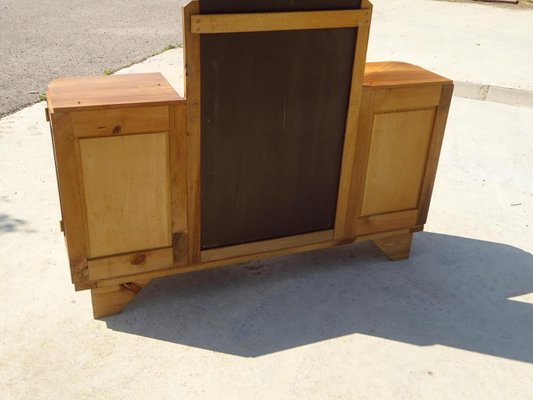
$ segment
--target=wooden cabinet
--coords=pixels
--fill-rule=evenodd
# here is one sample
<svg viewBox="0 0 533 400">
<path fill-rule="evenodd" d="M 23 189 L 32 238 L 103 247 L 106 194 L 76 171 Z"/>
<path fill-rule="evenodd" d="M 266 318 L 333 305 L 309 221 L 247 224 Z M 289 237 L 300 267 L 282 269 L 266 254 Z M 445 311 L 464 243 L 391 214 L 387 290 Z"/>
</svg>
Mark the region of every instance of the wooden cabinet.
<svg viewBox="0 0 533 400">
<path fill-rule="evenodd" d="M 453 87 L 450 80 L 403 62 L 365 63 L 372 6 L 367 0 L 339 0 L 336 6 L 325 0 L 323 7 L 340 9 L 309 12 L 298 4 L 285 11 L 269 10 L 249 14 L 250 1 L 232 4 L 237 14 L 220 9 L 220 2 L 190 2 L 183 10 L 187 100 L 177 95 L 160 73 L 60 79 L 51 82 L 47 95 L 64 229 L 72 278 L 77 290 L 91 289 L 95 318 L 117 313 L 153 278 L 370 239 L 392 260 L 408 258 L 413 232 L 424 229 Z"/>
<path fill-rule="evenodd" d="M 160 74 L 140 74 L 107 77 L 62 79 L 51 82 L 48 93 L 49 115 L 53 136 L 64 229 L 71 267 L 73 281 L 79 288 L 92 287 L 100 280 L 167 268 L 176 263 L 187 261 L 186 245 L 178 243 L 186 237 L 186 192 L 183 184 L 186 180 L 186 161 L 184 148 L 180 148 L 180 140 L 184 141 L 185 102 L 175 92 Z M 173 237 L 176 245 L 176 253 L 173 248 Z"/>
<path fill-rule="evenodd" d="M 372 240 L 393 260 L 408 258 L 413 233 L 422 229 L 426 221 L 453 85 L 451 81 L 418 67 L 403 62 L 367 63 L 363 83 L 358 124 L 346 132 L 342 174 L 350 172 L 345 189 L 339 182 L 338 198 L 346 196 L 346 207 L 337 207 L 335 224 L 331 229 L 204 250 L 200 249 L 201 220 L 198 190 L 200 186 L 200 153 L 196 152 L 200 137 L 195 136 L 194 102 L 188 103 L 176 94 L 160 74 L 148 74 L 55 80 L 49 85 L 47 114 L 51 124 L 64 230 L 73 281 L 77 290 L 91 289 L 95 318 L 119 312 L 145 284 L 155 277 L 197 270 L 272 256 L 328 247 L 364 240 Z"/>
<path fill-rule="evenodd" d="M 395 62 L 367 63 L 363 85 L 362 103 L 357 134 L 356 151 L 351 190 L 352 207 L 350 211 L 348 236 L 356 237 L 388 231 L 421 229 L 426 221 L 429 203 L 453 88 L 452 81 L 410 64 Z"/>
</svg>

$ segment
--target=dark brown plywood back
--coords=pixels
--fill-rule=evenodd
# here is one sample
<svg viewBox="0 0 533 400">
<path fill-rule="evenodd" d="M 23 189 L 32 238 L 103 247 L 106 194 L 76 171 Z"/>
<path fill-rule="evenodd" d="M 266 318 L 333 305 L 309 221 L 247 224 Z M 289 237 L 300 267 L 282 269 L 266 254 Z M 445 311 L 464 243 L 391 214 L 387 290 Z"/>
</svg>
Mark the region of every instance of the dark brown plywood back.
<svg viewBox="0 0 533 400">
<path fill-rule="evenodd" d="M 201 232 L 203 249 L 281 237 L 333 228 L 356 35 L 356 29 L 323 29 L 313 30 L 217 34 L 201 35 Z M 317 10 L 359 8 L 359 1 L 335 0 L 281 1 L 277 0 L 245 1 L 200 0 L 201 13 Z"/>
<path fill-rule="evenodd" d="M 200 0 L 200 14 L 229 13 L 264 12 L 306 11 L 332 10 L 353 9 L 359 9 L 361 6 L 361 0 Z"/>
</svg>

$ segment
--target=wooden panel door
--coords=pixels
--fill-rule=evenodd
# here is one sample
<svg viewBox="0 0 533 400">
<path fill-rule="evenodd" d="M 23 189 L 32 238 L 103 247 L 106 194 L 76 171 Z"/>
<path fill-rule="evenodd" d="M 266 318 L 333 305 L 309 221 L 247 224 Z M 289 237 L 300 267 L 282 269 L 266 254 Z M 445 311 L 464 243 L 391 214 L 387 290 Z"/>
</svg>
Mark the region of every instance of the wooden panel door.
<svg viewBox="0 0 533 400">
<path fill-rule="evenodd" d="M 51 126 L 62 214 L 62 226 L 67 246 L 72 280 L 78 290 L 93 289 L 105 280 L 137 274 L 135 281 L 139 283 L 138 274 L 184 265 L 188 262 L 187 241 L 187 157 L 186 102 L 170 85 L 160 73 L 64 78 L 51 81 L 47 94 L 47 115 Z"/>
<path fill-rule="evenodd" d="M 168 132 L 161 133 L 130 135 L 116 137 L 88 138 L 80 140 L 81 167 L 86 206 L 88 230 L 88 257 L 93 258 L 147 249 L 171 246 L 170 209 L 170 184 Z"/>
<path fill-rule="evenodd" d="M 375 114 L 372 129 L 367 172 L 363 194 L 361 215 L 372 215 L 417 208 L 421 181 L 423 176 L 425 163 L 435 115 L 435 109 L 412 111 Z"/>
<path fill-rule="evenodd" d="M 186 238 L 186 166 L 184 118 L 185 105 L 178 107 L 165 106 L 79 111 L 63 114 L 52 114 L 52 123 L 66 239 L 71 266 L 73 282 L 81 288 L 88 282 L 172 267 L 174 260 L 181 264 L 187 263 Z"/>
<path fill-rule="evenodd" d="M 421 217 L 420 209 L 428 211 L 429 195 L 423 195 L 426 184 L 433 181 L 437 162 L 428 166 L 428 162 L 438 156 L 444 128 L 436 122 L 443 113 L 447 113 L 449 99 L 442 101 L 451 92 L 442 85 L 418 85 L 413 87 L 389 88 L 365 88 L 357 141 L 356 158 L 352 183 L 352 197 L 354 204 L 349 236 L 362 236 L 376 233 L 417 227 L 425 222 L 425 216 Z"/>
</svg>

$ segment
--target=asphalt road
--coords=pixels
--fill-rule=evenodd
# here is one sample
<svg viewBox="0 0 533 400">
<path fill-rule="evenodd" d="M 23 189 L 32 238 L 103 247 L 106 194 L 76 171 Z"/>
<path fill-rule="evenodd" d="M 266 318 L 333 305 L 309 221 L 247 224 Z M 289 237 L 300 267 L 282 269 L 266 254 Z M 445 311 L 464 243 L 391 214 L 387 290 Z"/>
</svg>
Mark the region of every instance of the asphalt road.
<svg viewBox="0 0 533 400">
<path fill-rule="evenodd" d="M 181 43 L 181 6 L 189 0 L 115 0 L 111 1 L 93 0 L 0 0 L 0 117 L 39 100 L 39 92 L 44 92 L 49 81 L 57 77 L 102 74 L 105 69 L 113 70 L 150 56 L 168 46 Z"/>
</svg>

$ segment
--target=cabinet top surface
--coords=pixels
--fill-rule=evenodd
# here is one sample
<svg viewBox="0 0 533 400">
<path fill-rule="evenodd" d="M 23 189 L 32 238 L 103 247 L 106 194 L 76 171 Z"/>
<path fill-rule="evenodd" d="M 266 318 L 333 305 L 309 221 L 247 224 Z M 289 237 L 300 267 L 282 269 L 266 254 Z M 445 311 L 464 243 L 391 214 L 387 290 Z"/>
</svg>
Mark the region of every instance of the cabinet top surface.
<svg viewBox="0 0 533 400">
<path fill-rule="evenodd" d="M 48 86 L 47 99 L 50 112 L 116 108 L 136 106 L 175 104 L 185 100 L 178 94 L 160 73 L 145 73 L 143 74 L 133 74 L 87 77 L 76 77 L 55 79 Z"/>
<path fill-rule="evenodd" d="M 374 87 L 406 87 L 415 85 L 419 86 L 425 84 L 429 85 L 434 84 L 449 84 L 453 83 L 452 81 L 425 69 L 411 64 L 400 62 L 388 61 L 386 62 L 370 62 L 366 64 L 363 86 Z"/>
</svg>

